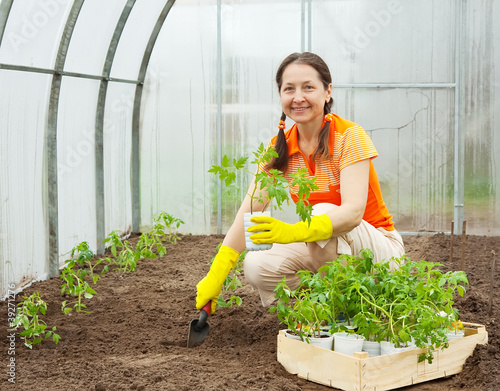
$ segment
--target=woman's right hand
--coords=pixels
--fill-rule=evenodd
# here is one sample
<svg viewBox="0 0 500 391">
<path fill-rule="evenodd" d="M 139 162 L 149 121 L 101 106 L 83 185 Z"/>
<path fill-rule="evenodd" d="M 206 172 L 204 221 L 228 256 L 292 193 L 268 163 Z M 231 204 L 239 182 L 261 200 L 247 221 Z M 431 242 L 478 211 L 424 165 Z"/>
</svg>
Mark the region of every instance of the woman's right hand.
<svg viewBox="0 0 500 391">
<path fill-rule="evenodd" d="M 217 302 L 219 296 L 224 282 L 231 269 L 235 266 L 240 254 L 229 246 L 222 245 L 219 250 L 208 273 L 197 285 L 197 289 L 196 308 L 200 310 L 211 300 L 211 314 L 213 314 L 215 310 Z"/>
</svg>

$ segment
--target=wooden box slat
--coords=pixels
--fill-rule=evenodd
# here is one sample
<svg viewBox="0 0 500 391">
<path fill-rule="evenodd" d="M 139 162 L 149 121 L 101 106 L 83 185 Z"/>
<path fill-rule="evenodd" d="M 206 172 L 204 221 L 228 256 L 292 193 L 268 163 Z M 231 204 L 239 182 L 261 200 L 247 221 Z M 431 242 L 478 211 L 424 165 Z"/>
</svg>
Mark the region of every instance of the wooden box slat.
<svg viewBox="0 0 500 391">
<path fill-rule="evenodd" d="M 315 346 L 285 336 L 285 331 L 281 330 L 278 335 L 277 359 L 289 373 L 296 374 L 300 377 L 317 383 L 347 391 L 376 391 L 389 390 L 452 375 L 461 372 L 466 359 L 472 354 L 477 344 L 487 344 L 488 338 L 485 326 L 477 324 L 464 322 L 465 332 L 465 338 L 451 340 L 447 349 L 434 351 L 434 359 L 431 365 L 426 361 L 419 363 L 418 356 L 425 350 L 419 349 L 370 358 L 364 353 L 357 354 L 353 357 Z"/>
</svg>

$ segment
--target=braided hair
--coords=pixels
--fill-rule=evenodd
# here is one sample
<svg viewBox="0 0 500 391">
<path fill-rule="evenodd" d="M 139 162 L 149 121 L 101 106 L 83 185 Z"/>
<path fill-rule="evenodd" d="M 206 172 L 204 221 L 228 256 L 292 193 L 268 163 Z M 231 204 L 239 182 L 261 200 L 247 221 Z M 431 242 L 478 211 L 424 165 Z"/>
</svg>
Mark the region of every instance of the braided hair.
<svg viewBox="0 0 500 391">
<path fill-rule="evenodd" d="M 322 58 L 315 54 L 310 52 L 305 52 L 301 53 L 293 53 L 286 57 L 278 68 L 276 75 L 276 82 L 280 93 L 283 80 L 283 74 L 287 66 L 293 63 L 303 64 L 312 66 L 317 71 L 326 90 L 332 82 L 331 74 L 327 65 Z M 267 167 L 269 169 L 273 168 L 285 172 L 288 165 L 288 148 L 284 132 L 286 116 L 283 111 L 279 123 L 279 130 L 275 147 L 278 157 L 272 160 Z M 312 157 L 328 158 L 329 154 L 329 132 L 330 122 L 326 121 L 319 135 L 319 142 L 318 146 L 314 152 Z M 331 96 L 329 101 L 324 104 L 324 115 L 330 114 L 333 103 Z"/>
</svg>

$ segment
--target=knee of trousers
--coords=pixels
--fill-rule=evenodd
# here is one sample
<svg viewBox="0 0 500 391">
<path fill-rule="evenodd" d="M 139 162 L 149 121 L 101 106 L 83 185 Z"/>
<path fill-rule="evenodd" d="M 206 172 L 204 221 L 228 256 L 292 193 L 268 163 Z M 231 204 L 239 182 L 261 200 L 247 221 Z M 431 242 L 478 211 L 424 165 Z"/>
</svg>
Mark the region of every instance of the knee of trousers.
<svg viewBox="0 0 500 391">
<path fill-rule="evenodd" d="M 260 286 L 262 282 L 262 278 L 264 270 L 262 266 L 263 261 L 265 256 L 262 251 L 249 251 L 246 255 L 243 264 L 244 276 L 248 283 L 255 287 Z"/>
</svg>

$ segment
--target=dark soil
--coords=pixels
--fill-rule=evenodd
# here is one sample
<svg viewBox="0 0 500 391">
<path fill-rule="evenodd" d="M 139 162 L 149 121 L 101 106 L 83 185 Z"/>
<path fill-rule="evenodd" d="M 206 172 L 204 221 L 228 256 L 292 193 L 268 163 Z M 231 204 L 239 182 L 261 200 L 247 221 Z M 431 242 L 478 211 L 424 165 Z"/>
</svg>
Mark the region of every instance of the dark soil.
<svg viewBox="0 0 500 391">
<path fill-rule="evenodd" d="M 200 314 L 195 309 L 195 285 L 206 273 L 221 236 L 195 236 L 185 235 L 177 245 L 167 245 L 168 253 L 160 259 L 141 260 L 135 273 L 109 272 L 95 286 L 98 295 L 87 302 L 91 314 L 75 313 L 66 316 L 61 313 L 60 278 L 32 284 L 16 298 L 38 291 L 49 306 L 44 319 L 49 326 L 55 325 L 61 337 L 59 345 L 47 340 L 29 351 L 17 335 L 15 351 L 16 384 L 7 382 L 8 347 L 7 301 L 0 302 L 0 317 L 4 335 L 0 340 L 2 370 L 0 390 L 268 390 L 273 391 L 326 390 L 330 388 L 301 379 L 287 372 L 276 359 L 276 336 L 282 327 L 275 316 L 262 308 L 257 292 L 246 284 L 235 293 L 243 299 L 242 307 L 219 308 L 209 320 L 210 334 L 201 346 L 189 349 L 186 345 L 189 322 Z M 500 387 L 499 297 L 494 297 L 492 315 L 488 314 L 491 274 L 492 250 L 500 255 L 500 237 L 467 236 L 465 253 L 465 267 L 470 283 L 467 294 L 456 303 L 463 320 L 485 325 L 489 335 L 489 345 L 477 347 L 459 375 L 407 387 L 402 390 L 426 390 L 441 391 L 453 389 L 497 391 Z M 404 237 L 409 259 L 444 263 L 446 271 L 460 269 L 461 255 L 460 238 L 455 238 L 454 259 L 450 262 L 450 237 L 442 234 Z M 497 290 L 499 274 L 497 270 L 493 278 Z"/>
</svg>

